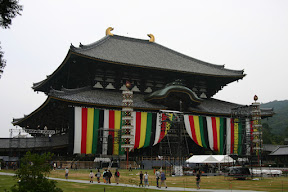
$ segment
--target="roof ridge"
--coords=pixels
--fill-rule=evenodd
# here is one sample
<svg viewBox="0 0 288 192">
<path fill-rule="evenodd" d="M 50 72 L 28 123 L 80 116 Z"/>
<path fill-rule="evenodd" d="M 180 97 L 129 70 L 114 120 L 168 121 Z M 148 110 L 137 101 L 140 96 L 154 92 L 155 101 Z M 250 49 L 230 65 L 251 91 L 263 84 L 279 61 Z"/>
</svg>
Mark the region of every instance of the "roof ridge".
<svg viewBox="0 0 288 192">
<path fill-rule="evenodd" d="M 80 41 L 80 43 L 79 47 L 76 47 L 72 45 L 72 47 L 71 47 L 73 50 L 78 49 L 85 50 L 93 48 L 96 46 L 100 45 L 107 41 L 108 39 L 113 38 L 119 39 L 128 40 L 136 41 L 144 43 L 144 42 L 146 43 L 150 43 L 149 40 L 143 39 L 138 39 L 136 38 L 123 36 L 117 35 L 114 34 L 113 36 L 109 35 L 104 36 L 104 37 L 97 41 L 86 45 L 83 45 Z"/>
<path fill-rule="evenodd" d="M 80 41 L 80 43 L 79 47 L 74 47 L 76 46 L 70 47 L 70 49 L 75 50 L 80 50 L 78 49 L 83 50 L 87 50 L 93 48 L 95 47 L 93 46 L 97 46 L 102 44 L 108 40 L 111 36 L 107 35 L 108 36 L 105 36 L 99 40 L 95 42 L 85 45 L 83 45 Z"/>
</svg>

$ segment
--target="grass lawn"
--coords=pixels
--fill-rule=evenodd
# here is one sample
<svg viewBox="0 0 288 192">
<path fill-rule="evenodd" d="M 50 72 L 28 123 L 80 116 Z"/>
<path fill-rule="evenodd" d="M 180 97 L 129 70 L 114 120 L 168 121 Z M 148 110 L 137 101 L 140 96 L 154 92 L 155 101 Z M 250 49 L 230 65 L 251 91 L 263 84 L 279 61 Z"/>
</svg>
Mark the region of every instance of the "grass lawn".
<svg viewBox="0 0 288 192">
<path fill-rule="evenodd" d="M 288 191 L 288 177 L 266 177 L 262 179 L 258 180 L 235 180 L 222 176 L 214 176 L 210 177 L 203 176 L 201 179 L 201 185 L 200 183 L 202 189 L 217 189 L 246 190 L 273 191 Z M 89 174 L 90 170 L 69 170 L 69 179 L 86 180 L 88 184 L 84 184 L 58 181 L 57 185 L 65 191 L 69 192 L 92 191 L 104 191 L 104 186 L 106 192 L 109 191 L 117 192 L 118 191 L 127 191 L 131 192 L 136 191 L 159 191 L 157 190 L 153 190 L 134 188 L 122 187 L 118 187 L 103 185 L 91 185 L 88 183 L 89 179 Z M 172 177 L 168 176 L 166 180 L 168 187 L 175 187 L 196 188 L 195 181 L 195 176 Z M 131 173 L 127 170 L 120 170 L 120 183 L 124 183 L 132 185 L 136 185 L 139 184 L 139 171 L 134 169 Z M 0 176 L 0 191 L 3 191 L 5 188 L 9 190 L 11 186 L 17 182 L 14 177 L 8 176 Z M 156 182 L 153 170 L 144 170 L 143 173 L 147 171 L 150 176 L 149 179 L 149 184 L 155 187 Z M 49 177 L 64 178 L 64 170 L 51 171 Z M 112 174 L 114 174 L 114 169 L 112 169 Z M 6 172 L 12 172 L 14 171 L 9 171 L 3 170 Z M 94 175 L 97 170 L 93 170 Z M 113 177 L 111 182 L 115 182 Z M 101 179 L 102 183 L 103 181 L 102 177 Z"/>
</svg>

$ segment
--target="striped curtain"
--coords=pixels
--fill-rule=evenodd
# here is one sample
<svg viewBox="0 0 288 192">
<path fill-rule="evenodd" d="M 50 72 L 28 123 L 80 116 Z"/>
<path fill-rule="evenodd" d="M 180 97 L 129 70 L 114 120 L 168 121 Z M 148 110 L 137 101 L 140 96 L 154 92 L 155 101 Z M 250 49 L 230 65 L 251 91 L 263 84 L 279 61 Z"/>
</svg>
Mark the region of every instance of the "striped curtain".
<svg viewBox="0 0 288 192">
<path fill-rule="evenodd" d="M 107 155 L 120 155 L 124 153 L 121 149 L 121 141 L 119 131 L 122 127 L 122 112 L 115 110 L 103 110 L 91 108 L 74 107 L 75 120 L 74 141 L 74 153 L 89 154 L 99 154 L 99 153 Z M 173 116 L 171 113 L 167 115 L 158 113 L 138 112 L 132 112 L 134 129 L 134 149 L 152 146 L 158 144 L 166 136 L 169 129 L 171 125 L 169 122 L 162 122 L 169 119 L 172 120 Z M 100 141 L 99 133 L 104 134 L 101 136 L 102 140 Z M 100 128 L 104 131 L 99 132 Z"/>
<path fill-rule="evenodd" d="M 95 154 L 97 153 L 98 143 L 98 133 L 99 127 L 103 127 L 103 121 L 98 120 L 102 118 L 103 118 L 103 111 L 101 111 L 97 109 L 89 108 L 85 108 L 75 107 L 74 112 L 75 127 L 74 134 L 74 153 L 91 154 Z"/>
<path fill-rule="evenodd" d="M 186 130 L 192 140 L 198 145 L 202 147 L 209 148 L 214 151 L 220 154 L 242 154 L 242 126 L 240 121 L 234 122 L 234 119 L 228 118 L 218 117 L 198 116 L 188 115 L 184 115 L 184 122 Z"/>
<path fill-rule="evenodd" d="M 229 154 L 242 154 L 242 139 L 243 141 L 242 134 L 243 130 L 241 121 L 238 120 L 240 119 L 235 119 L 227 118 L 227 133 L 226 146 L 227 144 L 226 153 Z"/>
</svg>

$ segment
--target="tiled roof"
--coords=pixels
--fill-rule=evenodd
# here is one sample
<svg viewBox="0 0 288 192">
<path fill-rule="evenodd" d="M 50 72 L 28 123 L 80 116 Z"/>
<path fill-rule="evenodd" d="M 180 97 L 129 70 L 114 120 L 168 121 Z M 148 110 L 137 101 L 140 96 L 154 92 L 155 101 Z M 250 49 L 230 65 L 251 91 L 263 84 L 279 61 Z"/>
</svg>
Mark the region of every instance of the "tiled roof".
<svg viewBox="0 0 288 192">
<path fill-rule="evenodd" d="M 181 72 L 198 74 L 202 75 L 219 76 L 226 76 L 239 77 L 240 80 L 244 75 L 242 70 L 233 70 L 225 69 L 223 65 L 217 65 L 198 60 L 180 53 L 158 44 L 147 40 L 137 39 L 115 35 L 113 36 L 107 36 L 96 42 L 89 45 L 82 45 L 78 48 L 71 46 L 70 50 L 77 53 L 88 57 L 106 61 L 131 66 L 141 67 L 154 68 L 162 70 L 168 70 Z"/>
<path fill-rule="evenodd" d="M 271 152 L 279 148 L 279 145 L 267 144 L 263 144 L 263 151 L 266 151 Z"/>
<path fill-rule="evenodd" d="M 284 146 L 280 146 L 272 152 L 268 155 L 287 155 L 288 157 L 288 145 Z"/>
<path fill-rule="evenodd" d="M 55 90 L 50 91 L 49 95 L 57 99 L 74 102 L 96 105 L 111 106 L 111 107 L 115 106 L 122 107 L 122 93 L 120 92 L 99 90 L 97 89 L 92 89 L 89 87 L 83 87 L 85 88 L 73 89 L 67 89 L 63 88 L 61 91 Z M 194 107 L 189 107 L 189 111 L 197 113 L 229 116 L 231 115 L 231 109 L 243 106 L 238 104 L 232 103 L 211 98 L 212 99 L 203 99 L 201 103 Z M 155 104 L 145 101 L 145 95 L 139 94 L 133 94 L 133 107 L 136 108 L 149 109 L 154 110 L 167 109 L 167 107 L 159 104 Z M 260 114 L 271 116 L 270 112 L 266 114 L 265 110 Z"/>
<path fill-rule="evenodd" d="M 71 90 L 63 88 L 61 91 L 55 90 L 51 90 L 49 94 L 48 95 L 53 97 L 57 99 L 74 102 L 86 104 L 97 105 L 101 105 L 113 107 L 121 107 L 122 105 L 122 92 L 107 91 L 91 89 L 90 87 L 83 87 L 85 88 L 75 89 L 71 89 Z M 144 95 L 138 94 L 133 94 L 133 107 L 136 108 L 148 109 L 155 110 L 166 109 L 166 107 L 161 105 L 154 104 L 144 101 Z"/>
<path fill-rule="evenodd" d="M 216 99 L 211 98 L 209 99 L 203 99 L 203 101 L 198 105 L 194 107 L 189 107 L 189 110 L 192 112 L 207 114 L 218 115 L 231 116 L 232 112 L 232 108 L 233 109 L 240 107 L 247 107 L 248 110 L 249 108 L 249 106 L 242 105 L 234 103 L 224 101 Z M 273 116 L 274 112 L 273 113 L 273 109 L 268 109 L 264 108 L 263 110 L 261 107 L 261 116 L 265 117 L 268 116 Z"/>
<path fill-rule="evenodd" d="M 212 99 L 203 99 L 203 102 L 197 106 L 193 107 L 189 107 L 189 110 L 193 112 L 206 114 L 217 115 L 231 115 L 231 109 L 241 106 L 241 105 L 224 101 L 219 100 L 211 98 Z"/>
<path fill-rule="evenodd" d="M 27 116 L 18 119 L 14 118 L 12 124 L 16 125 L 20 122 L 31 116 L 31 114 L 38 113 L 42 107 L 48 104 L 51 99 L 54 99 L 62 101 L 69 102 L 73 105 L 73 104 L 80 105 L 91 105 L 97 106 L 103 108 L 122 108 L 122 93 L 115 91 L 108 91 L 96 89 L 92 89 L 91 87 L 82 87 L 84 88 L 72 89 L 68 89 L 62 88 L 62 90 L 55 90 L 51 89 L 48 98 L 45 103 L 33 112 Z M 231 110 L 237 107 L 241 107 L 242 105 L 237 104 L 210 98 L 211 99 L 203 99 L 201 103 L 195 107 L 188 107 L 188 113 L 201 114 L 205 115 L 218 116 L 231 116 Z M 145 95 L 139 94 L 133 94 L 133 107 L 136 109 L 149 111 L 149 110 L 153 111 L 169 109 L 166 106 L 158 104 L 149 103 L 144 100 Z M 271 116 L 273 115 L 273 110 L 271 114 L 271 112 L 261 112 L 262 115 Z"/>
</svg>

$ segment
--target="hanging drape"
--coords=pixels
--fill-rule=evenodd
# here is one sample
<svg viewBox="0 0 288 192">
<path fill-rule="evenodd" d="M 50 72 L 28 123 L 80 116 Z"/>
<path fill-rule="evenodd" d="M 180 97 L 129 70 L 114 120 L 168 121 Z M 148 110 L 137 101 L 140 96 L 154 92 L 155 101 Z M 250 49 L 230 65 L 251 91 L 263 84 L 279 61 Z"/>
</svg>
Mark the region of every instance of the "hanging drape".
<svg viewBox="0 0 288 192">
<path fill-rule="evenodd" d="M 198 145 L 202 147 L 209 148 L 213 151 L 217 152 L 220 154 L 242 154 L 242 126 L 241 122 L 237 119 L 228 118 L 220 117 L 198 116 L 194 115 L 184 115 L 184 122 L 186 130 L 192 140 Z"/>
<path fill-rule="evenodd" d="M 109 154 L 118 155 L 123 154 L 121 147 L 120 131 L 122 128 L 122 115 L 121 111 L 115 110 L 107 110 L 88 108 L 74 107 L 75 130 L 74 131 L 74 153 L 89 154 Z M 158 144 L 165 136 L 170 128 L 171 124 L 168 120 L 173 118 L 172 114 L 141 112 L 132 112 L 133 119 L 134 149 L 152 146 Z M 99 136 L 100 132 L 103 135 Z"/>
</svg>

